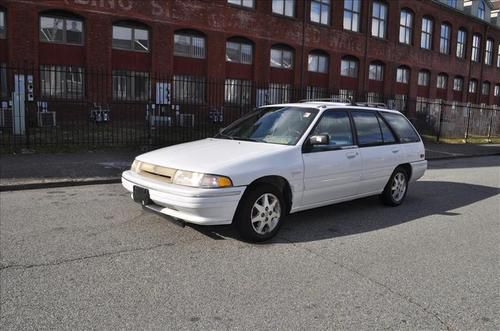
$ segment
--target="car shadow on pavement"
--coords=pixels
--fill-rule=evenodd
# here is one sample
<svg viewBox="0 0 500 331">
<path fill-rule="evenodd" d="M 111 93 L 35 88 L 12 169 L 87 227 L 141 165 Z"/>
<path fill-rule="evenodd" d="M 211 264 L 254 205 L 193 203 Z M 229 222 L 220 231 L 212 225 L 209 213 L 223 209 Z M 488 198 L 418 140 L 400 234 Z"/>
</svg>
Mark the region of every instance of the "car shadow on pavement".
<svg viewBox="0 0 500 331">
<path fill-rule="evenodd" d="M 382 229 L 408 222 L 420 220 L 428 216 L 437 215 L 443 216 L 439 221 L 448 222 L 453 222 L 454 217 L 461 214 L 460 208 L 494 196 L 500 193 L 500 188 L 463 183 L 438 181 L 420 181 L 411 185 L 409 192 L 404 203 L 398 207 L 385 207 L 376 196 L 319 208 L 290 215 L 285 221 L 276 237 L 264 244 L 290 243 L 315 241 L 358 234 Z M 231 226 L 215 226 L 209 227 L 191 226 L 196 230 L 215 240 L 230 238 L 241 239 Z"/>
</svg>

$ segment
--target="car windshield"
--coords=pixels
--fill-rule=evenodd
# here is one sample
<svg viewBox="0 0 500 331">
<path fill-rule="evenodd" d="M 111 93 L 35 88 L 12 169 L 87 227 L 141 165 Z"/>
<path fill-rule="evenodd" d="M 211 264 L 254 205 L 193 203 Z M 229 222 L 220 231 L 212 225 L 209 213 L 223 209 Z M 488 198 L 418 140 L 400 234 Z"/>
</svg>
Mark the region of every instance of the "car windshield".
<svg viewBox="0 0 500 331">
<path fill-rule="evenodd" d="M 235 122 L 220 132 L 215 138 L 263 142 L 268 143 L 288 145 L 295 145 L 299 140 L 315 118 L 318 112 L 316 108 L 292 107 L 267 107 L 259 109 L 247 116 Z"/>
</svg>

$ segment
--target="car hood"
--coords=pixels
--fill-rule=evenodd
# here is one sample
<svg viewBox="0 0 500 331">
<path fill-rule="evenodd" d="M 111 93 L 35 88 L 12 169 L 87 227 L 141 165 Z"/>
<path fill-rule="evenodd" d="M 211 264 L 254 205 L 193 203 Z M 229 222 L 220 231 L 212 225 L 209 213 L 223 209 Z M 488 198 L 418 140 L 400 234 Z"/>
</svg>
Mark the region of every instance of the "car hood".
<svg viewBox="0 0 500 331">
<path fill-rule="evenodd" d="M 153 164 L 171 168 L 205 173 L 218 174 L 226 174 L 233 166 L 242 165 L 269 158 L 274 157 L 291 150 L 294 146 L 224 139 L 218 139 L 211 138 L 167 147 L 143 154 L 137 157 L 137 160 Z"/>
</svg>

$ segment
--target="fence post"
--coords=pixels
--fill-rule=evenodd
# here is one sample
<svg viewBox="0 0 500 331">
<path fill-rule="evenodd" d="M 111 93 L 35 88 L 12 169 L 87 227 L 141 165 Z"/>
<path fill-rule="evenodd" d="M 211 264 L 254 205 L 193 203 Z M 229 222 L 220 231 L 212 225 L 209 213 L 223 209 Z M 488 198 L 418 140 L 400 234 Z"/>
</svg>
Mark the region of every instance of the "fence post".
<svg viewBox="0 0 500 331">
<path fill-rule="evenodd" d="M 468 110 L 467 122 L 465 134 L 465 143 L 467 143 L 468 142 L 469 128 L 470 123 L 471 111 L 470 103 L 467 103 L 467 112 Z"/>
<path fill-rule="evenodd" d="M 443 117 L 443 106 L 441 100 L 439 102 L 439 123 L 437 135 L 436 142 L 438 142 L 439 144 L 442 129 Z"/>
<path fill-rule="evenodd" d="M 495 109 L 492 109 L 491 111 L 491 115 L 488 127 L 488 142 L 491 143 L 492 143 L 491 137 L 491 133 L 493 124 L 493 120 L 495 113 Z"/>
</svg>

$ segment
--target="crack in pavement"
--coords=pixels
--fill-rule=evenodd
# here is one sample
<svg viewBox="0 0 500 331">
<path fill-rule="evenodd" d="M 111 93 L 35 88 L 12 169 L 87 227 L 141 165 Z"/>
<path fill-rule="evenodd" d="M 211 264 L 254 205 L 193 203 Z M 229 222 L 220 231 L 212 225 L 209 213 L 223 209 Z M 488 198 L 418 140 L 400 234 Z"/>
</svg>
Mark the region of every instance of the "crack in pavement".
<svg viewBox="0 0 500 331">
<path fill-rule="evenodd" d="M 347 266 L 341 263 L 314 251 L 310 248 L 298 246 L 297 243 L 283 236 L 278 236 L 282 239 L 288 242 L 298 249 L 304 250 L 338 266 L 348 271 L 357 275 L 362 278 L 367 280 L 383 288 L 389 292 L 420 308 L 424 312 L 432 316 L 442 325 L 449 331 L 454 330 L 443 320 L 441 318 L 437 312 L 429 310 L 428 308 L 421 304 L 411 297 L 395 290 L 383 283 L 362 273 L 356 269 Z"/>
<path fill-rule="evenodd" d="M 10 265 L 0 266 L 0 271 L 11 269 L 27 269 L 39 267 L 47 267 L 60 265 L 68 263 L 82 261 L 90 259 L 110 256 L 133 252 L 142 251 L 148 251 L 153 250 L 157 248 L 163 247 L 174 246 L 174 243 L 164 243 L 148 247 L 144 247 L 134 248 L 122 250 L 111 252 L 106 252 L 99 254 L 84 256 L 76 258 L 57 261 L 46 263 L 39 264 L 19 265 L 14 264 Z"/>
</svg>

